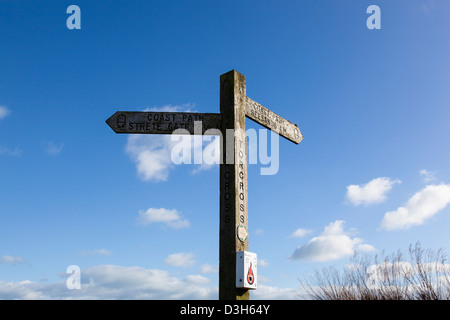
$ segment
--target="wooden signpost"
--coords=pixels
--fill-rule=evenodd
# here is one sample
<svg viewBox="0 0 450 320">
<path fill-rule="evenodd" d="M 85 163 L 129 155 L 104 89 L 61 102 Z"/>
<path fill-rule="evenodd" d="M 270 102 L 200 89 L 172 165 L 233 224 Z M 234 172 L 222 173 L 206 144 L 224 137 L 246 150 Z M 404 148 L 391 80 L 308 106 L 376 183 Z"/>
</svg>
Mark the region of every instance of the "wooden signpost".
<svg viewBox="0 0 450 320">
<path fill-rule="evenodd" d="M 303 137 L 298 127 L 261 105 L 246 96 L 246 83 L 245 76 L 234 70 L 220 76 L 220 113 L 139 112 L 119 111 L 106 120 L 107 124 L 117 133 L 140 134 L 170 134 L 177 129 L 185 129 L 185 133 L 201 135 L 218 132 L 210 129 L 219 129 L 221 133 L 220 192 L 220 224 L 219 247 L 219 300 L 249 300 L 249 289 L 236 288 L 236 252 L 249 250 L 248 229 L 248 196 L 247 173 L 247 149 L 245 129 L 245 116 L 276 133 L 297 144 L 301 142 Z"/>
</svg>

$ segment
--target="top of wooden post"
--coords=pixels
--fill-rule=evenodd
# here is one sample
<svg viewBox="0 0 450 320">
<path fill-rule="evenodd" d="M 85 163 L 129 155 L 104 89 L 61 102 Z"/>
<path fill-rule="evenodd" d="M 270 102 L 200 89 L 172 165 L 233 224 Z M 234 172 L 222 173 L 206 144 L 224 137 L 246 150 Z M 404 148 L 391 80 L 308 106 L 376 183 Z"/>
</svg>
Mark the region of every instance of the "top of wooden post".
<svg viewBox="0 0 450 320">
<path fill-rule="evenodd" d="M 244 108 L 245 116 L 260 124 L 266 128 L 295 143 L 298 144 L 303 140 L 303 136 L 296 123 L 294 124 L 253 100 L 246 95 L 246 83 L 245 76 L 234 69 L 221 75 L 221 83 L 224 83 L 226 78 L 232 78 L 235 86 L 240 86 L 239 88 L 235 88 L 235 90 L 240 90 L 239 95 L 245 99 L 242 103 Z M 230 103 L 234 101 L 229 101 Z"/>
</svg>

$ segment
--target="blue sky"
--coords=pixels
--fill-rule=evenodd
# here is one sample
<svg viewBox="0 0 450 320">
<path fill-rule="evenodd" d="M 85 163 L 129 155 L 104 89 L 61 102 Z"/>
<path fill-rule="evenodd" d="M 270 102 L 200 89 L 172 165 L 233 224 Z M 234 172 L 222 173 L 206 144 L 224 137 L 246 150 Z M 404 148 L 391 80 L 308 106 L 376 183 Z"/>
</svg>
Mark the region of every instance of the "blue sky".
<svg viewBox="0 0 450 320">
<path fill-rule="evenodd" d="M 405 251 L 419 240 L 423 247 L 449 250 L 450 198 L 450 142 L 450 76 L 449 1 L 443 0 L 359 1 L 354 0 L 250 1 L 22 1 L 2 0 L 0 10 L 0 298 L 81 298 L 216 299 L 218 295 L 219 166 L 174 165 L 166 160 L 170 151 L 168 137 L 117 135 L 104 123 L 117 110 L 142 111 L 148 109 L 207 112 L 219 112 L 219 75 L 235 68 L 247 77 L 247 96 L 300 126 L 304 139 L 298 146 L 280 137 L 279 150 L 280 167 L 277 175 L 260 175 L 261 164 L 249 165 L 249 250 L 258 254 L 258 290 L 251 293 L 251 299 L 296 299 L 300 293 L 298 278 L 326 265 L 344 266 L 354 250 L 366 253 Z M 371 30 L 366 27 L 368 5 L 379 5 L 381 12 L 381 30 Z M 71 265 L 81 267 L 81 290 L 68 290 L 66 268 Z M 66 8 L 75 3 L 81 10 L 81 29 L 68 30 Z M 262 129 L 247 118 L 247 128 Z"/>
</svg>

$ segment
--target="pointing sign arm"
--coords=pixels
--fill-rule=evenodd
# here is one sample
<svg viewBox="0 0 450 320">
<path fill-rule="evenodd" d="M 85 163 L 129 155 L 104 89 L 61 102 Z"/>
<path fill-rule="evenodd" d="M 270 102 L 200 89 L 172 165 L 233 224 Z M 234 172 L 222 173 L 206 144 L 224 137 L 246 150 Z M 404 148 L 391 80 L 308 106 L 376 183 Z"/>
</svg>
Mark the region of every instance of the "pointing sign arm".
<svg viewBox="0 0 450 320">
<path fill-rule="evenodd" d="M 187 130 L 191 134 L 215 134 L 212 132 L 205 132 L 210 129 L 220 128 L 221 118 L 220 114 L 214 113 L 200 113 L 178 112 L 144 112 L 118 111 L 105 121 L 116 133 L 139 134 L 172 134 L 174 130 L 181 129 Z M 183 132 L 177 132 L 177 134 L 183 134 Z"/>
<path fill-rule="evenodd" d="M 298 144 L 302 141 L 303 137 L 297 125 L 293 124 L 289 121 L 276 114 L 265 107 L 254 101 L 248 97 L 246 97 L 245 109 L 245 113 L 247 117 L 253 120 L 263 126 L 272 131 L 297 144 Z"/>
</svg>

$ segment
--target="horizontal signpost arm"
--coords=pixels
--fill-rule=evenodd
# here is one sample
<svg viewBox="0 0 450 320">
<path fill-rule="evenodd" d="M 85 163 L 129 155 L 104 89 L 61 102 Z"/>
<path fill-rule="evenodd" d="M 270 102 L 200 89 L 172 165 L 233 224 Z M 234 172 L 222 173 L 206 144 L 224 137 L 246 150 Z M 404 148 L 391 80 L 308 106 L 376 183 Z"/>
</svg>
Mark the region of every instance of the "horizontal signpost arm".
<svg viewBox="0 0 450 320">
<path fill-rule="evenodd" d="M 221 116 L 217 113 L 202 113 L 180 112 L 144 112 L 122 111 L 118 111 L 105 121 L 116 133 L 137 134 L 171 134 L 178 129 L 185 129 L 176 131 L 176 134 L 181 134 L 214 135 L 214 131 L 208 129 L 220 129 L 221 121 Z"/>
<path fill-rule="evenodd" d="M 248 97 L 246 97 L 245 106 L 245 112 L 246 116 L 256 122 L 270 130 L 291 141 L 298 144 L 302 141 L 303 137 L 297 125 L 293 124 L 289 121 L 276 114 L 265 107 L 254 101 Z"/>
</svg>

